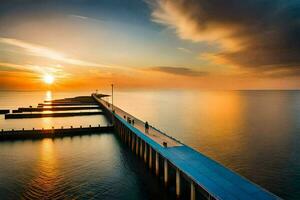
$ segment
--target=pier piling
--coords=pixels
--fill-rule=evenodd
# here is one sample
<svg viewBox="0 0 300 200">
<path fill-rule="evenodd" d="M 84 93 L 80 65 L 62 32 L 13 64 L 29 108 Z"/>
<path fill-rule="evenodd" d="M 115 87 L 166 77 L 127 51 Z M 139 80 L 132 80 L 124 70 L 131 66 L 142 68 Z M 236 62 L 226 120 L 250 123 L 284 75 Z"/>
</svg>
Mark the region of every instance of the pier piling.
<svg viewBox="0 0 300 200">
<path fill-rule="evenodd" d="M 148 143 L 144 142 L 144 162 L 147 163 L 147 144 Z"/>
<path fill-rule="evenodd" d="M 137 136 L 136 139 L 136 155 L 140 154 L 139 153 L 139 142 L 140 140 Z"/>
<path fill-rule="evenodd" d="M 143 155 L 142 152 L 143 154 L 143 141 L 144 140 L 140 139 L 140 157 L 144 156 Z"/>
<path fill-rule="evenodd" d="M 149 145 L 149 167 L 151 170 L 152 166 L 152 149 Z"/>
<path fill-rule="evenodd" d="M 168 183 L 168 162 L 166 158 L 164 158 L 164 181 L 166 187 Z"/>
<path fill-rule="evenodd" d="M 176 168 L 176 197 L 179 198 L 180 196 L 180 172 L 178 168 Z"/>
<path fill-rule="evenodd" d="M 159 154 L 156 150 L 155 163 L 155 172 L 158 177 L 159 174 Z"/>
<path fill-rule="evenodd" d="M 195 200 L 195 186 L 192 180 L 191 183 L 190 187 L 191 189 L 190 194 L 190 198 L 191 200 Z"/>
</svg>

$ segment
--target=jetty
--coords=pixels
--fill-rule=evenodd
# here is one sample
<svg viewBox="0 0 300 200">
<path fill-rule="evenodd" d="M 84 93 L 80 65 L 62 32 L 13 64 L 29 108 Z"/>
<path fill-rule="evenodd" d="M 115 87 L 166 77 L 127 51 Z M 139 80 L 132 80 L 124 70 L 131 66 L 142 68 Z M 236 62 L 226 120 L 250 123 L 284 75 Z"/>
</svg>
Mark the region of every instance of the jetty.
<svg viewBox="0 0 300 200">
<path fill-rule="evenodd" d="M 61 102 L 58 104 L 66 104 L 66 106 L 36 107 L 31 107 L 33 106 L 23 108 L 23 107 L 13 110 L 13 113 L 9 113 L 9 110 L 2 113 L 6 114 L 5 115 L 5 119 L 21 119 L 25 118 L 62 117 L 84 116 L 87 115 L 102 115 L 104 114 L 94 99 L 90 96 L 79 96 L 81 97 L 76 97 L 49 101 L 45 104 L 51 104 L 51 102 Z M 8 140 L 29 139 L 53 138 L 58 137 L 73 136 L 80 135 L 106 133 L 111 133 L 113 130 L 113 126 L 109 123 L 104 125 L 104 124 L 93 127 L 90 125 L 87 127 L 80 126 L 78 127 L 72 127 L 74 126 L 55 128 L 53 127 L 49 129 L 41 128 L 42 129 L 33 128 L 29 130 L 25 130 L 23 127 L 21 130 L 12 129 L 8 130 L 1 129 L 0 134 L 0 141 Z M 71 104 L 76 104 L 76 106 L 67 106 Z M 61 112 L 63 111 L 69 111 L 67 112 Z M 73 110 L 77 112 L 73 112 Z"/>
<path fill-rule="evenodd" d="M 41 129 L 23 130 L 25 129 L 19 130 L 4 130 L 2 129 L 0 133 L 0 141 L 7 140 L 14 140 L 19 139 L 23 140 L 28 139 L 37 139 L 48 138 L 63 137 L 70 136 L 87 135 L 103 133 L 110 133 L 114 130 L 112 125 L 101 126 L 99 124 L 96 128 L 91 126 L 87 127 L 82 127 L 82 126 L 75 128 L 73 126 L 67 127 L 56 128 L 52 127 L 51 129 Z"/>
<path fill-rule="evenodd" d="M 50 102 L 52 103 L 42 103 L 38 104 L 38 107 L 51 106 L 74 106 L 78 105 L 79 106 L 85 105 L 89 105 L 93 106 L 98 104 L 94 103 L 90 103 L 89 102 L 87 103 L 68 102 L 58 103 L 54 103 Z"/>
<path fill-rule="evenodd" d="M 6 114 L 10 112 L 10 110 L 8 109 L 0 109 L 0 114 Z"/>
<path fill-rule="evenodd" d="M 18 108 L 17 110 L 12 110 L 12 113 L 32 112 L 36 112 L 53 111 L 61 111 L 78 110 L 84 110 L 99 109 L 99 106 L 97 105 L 95 106 L 80 106 L 74 107 L 70 106 L 66 106 L 58 107 L 60 106 L 48 107 L 39 107 L 35 108 L 25 107 Z"/>
<path fill-rule="evenodd" d="M 19 113 L 5 114 L 5 119 L 12 119 L 29 118 L 34 118 L 51 117 L 63 117 L 78 116 L 95 115 L 101 115 L 104 113 L 101 111 L 98 111 L 94 112 L 73 112 L 67 113 L 69 112 L 61 113 Z"/>
<path fill-rule="evenodd" d="M 232 171 L 213 160 L 159 130 L 154 127 L 145 128 L 145 122 L 135 117 L 114 105 L 104 100 L 96 94 L 91 95 L 99 104 L 101 108 L 108 118 L 112 121 L 115 131 L 132 152 L 142 159 L 147 167 L 159 177 L 161 177 L 165 186 L 175 187 L 176 198 L 190 199 L 192 200 L 199 199 L 245 200 L 252 200 L 256 199 L 263 200 L 272 200 L 280 198 Z"/>
</svg>

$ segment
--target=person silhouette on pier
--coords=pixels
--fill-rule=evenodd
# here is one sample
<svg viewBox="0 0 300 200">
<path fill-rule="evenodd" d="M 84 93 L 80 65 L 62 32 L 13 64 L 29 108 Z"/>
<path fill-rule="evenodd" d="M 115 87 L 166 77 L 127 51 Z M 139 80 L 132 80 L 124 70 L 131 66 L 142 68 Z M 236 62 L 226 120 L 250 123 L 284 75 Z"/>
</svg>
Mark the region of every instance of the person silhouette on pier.
<svg viewBox="0 0 300 200">
<path fill-rule="evenodd" d="M 149 128 L 149 125 L 147 121 L 146 120 L 145 127 L 145 131 L 148 135 Z"/>
</svg>

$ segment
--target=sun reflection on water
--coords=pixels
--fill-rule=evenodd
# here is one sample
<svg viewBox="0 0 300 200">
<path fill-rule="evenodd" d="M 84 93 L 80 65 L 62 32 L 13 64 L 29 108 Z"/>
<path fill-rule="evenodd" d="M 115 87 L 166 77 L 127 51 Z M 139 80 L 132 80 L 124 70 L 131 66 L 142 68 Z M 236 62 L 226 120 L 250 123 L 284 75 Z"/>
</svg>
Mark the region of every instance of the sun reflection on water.
<svg viewBox="0 0 300 200">
<path fill-rule="evenodd" d="M 50 127 L 51 125 L 52 123 L 53 125 L 53 121 L 51 117 L 46 117 L 48 118 L 41 118 L 42 122 L 42 127 L 45 128 L 52 128 Z M 52 93 L 51 91 L 47 91 L 45 95 L 45 100 L 47 101 L 51 101 L 52 99 Z M 52 113 L 52 111 L 41 111 L 44 113 Z M 53 106 L 48 106 L 51 107 Z"/>
<path fill-rule="evenodd" d="M 51 139 L 43 139 L 41 142 L 39 159 L 35 167 L 36 175 L 28 184 L 23 195 L 24 199 L 33 199 L 31 198 L 40 199 L 44 199 L 52 198 L 52 195 L 56 194 L 61 191 L 57 191 L 57 185 L 59 185 L 60 178 L 58 171 L 59 166 L 56 155 L 54 147 L 54 141 Z"/>
<path fill-rule="evenodd" d="M 52 92 L 51 91 L 47 91 L 45 96 L 45 100 L 48 101 L 52 100 Z"/>
</svg>

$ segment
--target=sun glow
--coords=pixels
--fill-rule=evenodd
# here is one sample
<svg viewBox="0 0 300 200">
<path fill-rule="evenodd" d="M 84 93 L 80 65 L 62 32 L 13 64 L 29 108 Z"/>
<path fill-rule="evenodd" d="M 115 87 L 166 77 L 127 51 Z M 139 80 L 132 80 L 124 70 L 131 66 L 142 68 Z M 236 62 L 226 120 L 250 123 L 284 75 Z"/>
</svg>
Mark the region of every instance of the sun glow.
<svg viewBox="0 0 300 200">
<path fill-rule="evenodd" d="M 54 82 L 54 77 L 52 75 L 46 74 L 43 78 L 43 80 L 45 83 L 50 85 L 51 84 Z"/>
</svg>

